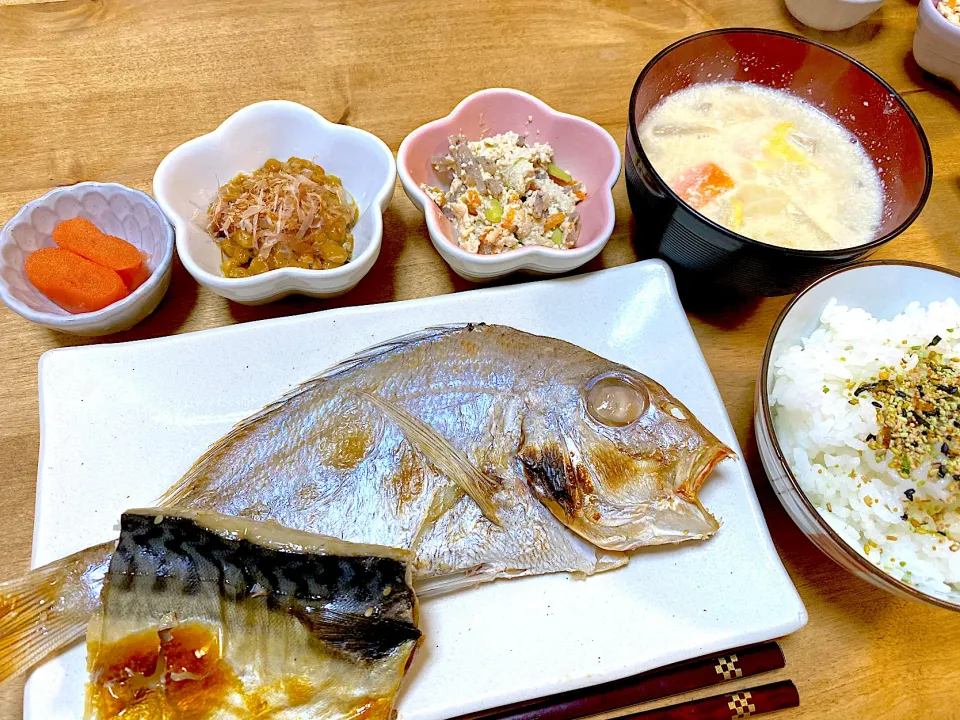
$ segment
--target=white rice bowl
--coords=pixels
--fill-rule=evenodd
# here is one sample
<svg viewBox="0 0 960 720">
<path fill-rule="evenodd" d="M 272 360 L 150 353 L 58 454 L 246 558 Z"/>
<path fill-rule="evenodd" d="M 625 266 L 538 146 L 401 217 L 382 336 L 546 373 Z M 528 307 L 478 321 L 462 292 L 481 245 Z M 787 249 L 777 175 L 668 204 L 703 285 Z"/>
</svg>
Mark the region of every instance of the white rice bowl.
<svg viewBox="0 0 960 720">
<path fill-rule="evenodd" d="M 952 478 L 928 477 L 930 462 L 917 469 L 906 479 L 888 465 L 891 455 L 878 462 L 875 451 L 866 445 L 867 435 L 879 433 L 876 409 L 869 401 L 851 405 L 852 387 L 876 379 L 881 368 L 898 366 L 905 357 L 907 370 L 917 366 L 917 357 L 910 348 L 927 346 L 936 335 L 943 339 L 935 346 L 945 359 L 960 360 L 960 306 L 952 298 L 923 307 L 915 301 L 892 320 L 878 320 L 862 309 L 844 307 L 831 300 L 821 314 L 820 324 L 811 335 L 782 353 L 773 364 L 774 383 L 769 399 L 777 438 L 801 488 L 831 528 L 872 564 L 897 579 L 920 590 L 960 600 L 960 499 L 953 492 L 952 510 L 944 515 L 946 535 L 919 531 L 901 516 L 916 509 L 904 493 L 913 487 L 915 499 L 948 500 Z"/>
</svg>

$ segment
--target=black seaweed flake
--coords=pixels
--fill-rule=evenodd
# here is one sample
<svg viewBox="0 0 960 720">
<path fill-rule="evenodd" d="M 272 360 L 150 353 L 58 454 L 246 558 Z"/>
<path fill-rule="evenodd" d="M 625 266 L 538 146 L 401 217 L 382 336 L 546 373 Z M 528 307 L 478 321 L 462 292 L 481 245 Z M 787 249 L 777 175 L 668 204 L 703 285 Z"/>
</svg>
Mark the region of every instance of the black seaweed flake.
<svg viewBox="0 0 960 720">
<path fill-rule="evenodd" d="M 904 491 L 904 495 L 906 496 L 907 500 L 912 502 L 914 499 L 914 495 L 916 491 L 914 488 L 910 488 Z"/>
<path fill-rule="evenodd" d="M 928 347 L 932 347 L 937 345 L 942 340 L 941 336 L 937 335 L 936 334 L 928 345 Z"/>
</svg>

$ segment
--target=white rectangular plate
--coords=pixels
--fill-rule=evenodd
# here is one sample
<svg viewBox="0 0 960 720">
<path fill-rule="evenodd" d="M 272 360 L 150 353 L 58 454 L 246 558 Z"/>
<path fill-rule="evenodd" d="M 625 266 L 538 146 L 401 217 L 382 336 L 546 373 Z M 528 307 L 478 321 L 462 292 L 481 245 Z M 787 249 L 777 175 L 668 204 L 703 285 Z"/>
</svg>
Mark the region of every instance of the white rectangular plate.
<svg viewBox="0 0 960 720">
<path fill-rule="evenodd" d="M 497 323 L 566 340 L 638 369 L 660 381 L 726 443 L 739 452 L 735 434 L 677 296 L 669 269 L 657 260 L 586 275 L 376 306 L 346 308 L 140 342 L 55 350 L 43 355 L 40 365 L 41 445 L 33 561 L 37 566 L 114 536 L 122 510 L 151 504 L 213 442 L 239 420 L 326 367 L 356 351 L 398 335 L 431 325 L 468 321 Z M 580 581 L 561 575 L 498 582 L 422 603 L 424 641 L 406 680 L 399 703 L 400 720 L 435 720 L 615 679 L 684 659 L 784 635 L 805 625 L 807 614 L 773 547 L 743 460 L 723 462 L 709 479 L 700 498 L 724 524 L 713 540 L 635 552 L 628 567 Z M 84 648 L 79 646 L 37 668 L 27 684 L 24 716 L 30 720 L 78 720 L 83 714 Z"/>
</svg>

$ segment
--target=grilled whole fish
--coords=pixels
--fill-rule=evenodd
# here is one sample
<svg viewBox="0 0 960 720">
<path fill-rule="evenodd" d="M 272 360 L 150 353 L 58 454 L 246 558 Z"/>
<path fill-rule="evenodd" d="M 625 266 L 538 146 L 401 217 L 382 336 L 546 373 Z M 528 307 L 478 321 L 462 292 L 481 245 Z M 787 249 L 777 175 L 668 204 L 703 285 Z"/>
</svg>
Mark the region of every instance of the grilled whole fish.
<svg viewBox="0 0 960 720">
<path fill-rule="evenodd" d="M 207 512 L 175 509 L 130 510 L 122 516 L 120 538 L 104 581 L 101 609 L 94 615 L 87 633 L 89 681 L 85 717 L 89 720 L 183 718 L 218 720 L 255 717 L 389 720 L 394 699 L 419 640 L 416 598 L 410 584 L 409 552 L 389 548 L 361 545 Z"/>
<path fill-rule="evenodd" d="M 421 596 L 497 578 L 565 571 L 585 575 L 623 565 L 634 547 L 710 537 L 719 525 L 698 501 L 698 491 L 715 464 L 733 453 L 661 386 L 642 374 L 565 342 L 498 326 L 468 325 L 424 330 L 367 350 L 328 370 L 241 423 L 206 452 L 160 503 L 204 509 L 363 543 L 411 549 L 416 585 Z M 0 679 L 21 671 L 81 634 L 90 613 L 97 608 L 102 577 L 114 545 L 106 543 L 56 562 L 0 587 Z M 4 606 L 40 618 L 39 600 L 45 601 L 44 623 L 18 620 L 14 630 L 4 619 Z"/>
</svg>

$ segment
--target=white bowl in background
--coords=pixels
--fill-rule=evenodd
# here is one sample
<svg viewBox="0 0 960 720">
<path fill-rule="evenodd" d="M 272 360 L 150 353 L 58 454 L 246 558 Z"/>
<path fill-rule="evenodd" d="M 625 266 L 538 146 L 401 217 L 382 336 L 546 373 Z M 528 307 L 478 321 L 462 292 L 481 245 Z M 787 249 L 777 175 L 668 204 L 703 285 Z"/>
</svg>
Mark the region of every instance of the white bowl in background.
<svg viewBox="0 0 960 720">
<path fill-rule="evenodd" d="M 950 81 L 955 87 L 960 88 L 960 28 L 949 21 L 938 11 L 935 5 L 936 0 L 920 0 L 916 27 L 913 43 L 913 54 L 918 65 L 928 72 Z"/>
<path fill-rule="evenodd" d="M 331 297 L 351 290 L 372 267 L 380 252 L 383 226 L 382 213 L 392 198 L 396 179 L 396 166 L 392 152 L 382 140 L 363 130 L 330 122 L 313 110 L 293 102 L 276 100 L 256 103 L 238 110 L 212 132 L 189 141 L 170 152 L 159 165 L 154 176 L 154 194 L 175 227 L 177 250 L 186 269 L 201 285 L 226 298 L 244 304 L 263 304 L 294 293 L 317 297 Z M 352 260 L 338 268 L 326 270 L 283 268 L 244 278 L 226 278 L 220 271 L 221 253 L 218 245 L 194 218 L 204 213 L 221 185 L 242 172 L 253 172 L 271 158 L 286 160 L 293 155 L 311 160 L 342 180 L 344 188 L 355 199 L 360 215 L 353 232 L 355 242 Z"/>
<path fill-rule="evenodd" d="M 863 21 L 883 4 L 884 0 L 785 0 L 785 4 L 792 15 L 800 22 L 815 29 L 827 31 L 834 31 L 847 29 Z"/>
<path fill-rule="evenodd" d="M 568 272 L 588 262 L 599 254 L 609 239 L 615 223 L 612 189 L 620 175 L 622 154 L 615 140 L 599 125 L 583 118 L 556 111 L 535 97 L 518 90 L 503 88 L 491 88 L 474 93 L 460 102 L 449 115 L 421 126 L 403 140 L 398 153 L 398 170 L 405 193 L 424 215 L 429 235 L 434 247 L 455 272 L 465 279 L 477 282 L 492 280 L 517 271 L 552 274 Z M 472 141 L 511 130 L 528 135 L 537 142 L 550 143 L 555 153 L 556 162 L 583 184 L 588 197 L 577 206 L 581 219 L 581 231 L 575 247 L 568 249 L 526 246 L 491 255 L 472 253 L 459 248 L 452 223 L 420 187 L 421 182 L 431 185 L 443 184 L 431 165 L 432 156 L 448 152 L 448 136 L 462 134 Z"/>
<path fill-rule="evenodd" d="M 833 530 L 807 497 L 791 470 L 784 451 L 776 437 L 769 400 L 774 381 L 773 363 L 788 347 L 798 345 L 818 327 L 823 309 L 833 297 L 841 305 L 863 309 L 879 319 L 890 319 L 904 310 L 910 302 L 917 301 L 922 305 L 951 298 L 960 302 L 960 274 L 930 265 L 892 260 L 878 260 L 856 264 L 829 274 L 813 283 L 794 297 L 775 323 L 768 340 L 756 386 L 754 424 L 761 461 L 772 487 L 788 514 L 808 538 L 824 553 L 842 567 L 875 586 L 899 596 L 922 601 L 960 612 L 960 593 L 928 593 L 901 582 L 872 564 Z"/>
<path fill-rule="evenodd" d="M 173 231 L 160 208 L 148 194 L 114 183 L 85 182 L 57 188 L 23 206 L 0 230 L 0 298 L 10 309 L 31 321 L 51 329 L 82 336 L 100 336 L 128 329 L 154 311 L 169 287 L 174 243 Z M 74 314 L 62 309 L 33 286 L 26 277 L 24 266 L 26 255 L 42 247 L 53 247 L 52 230 L 60 221 L 82 216 L 91 221 L 102 231 L 126 240 L 148 255 L 149 278 L 128 296 L 98 311 Z"/>
</svg>

